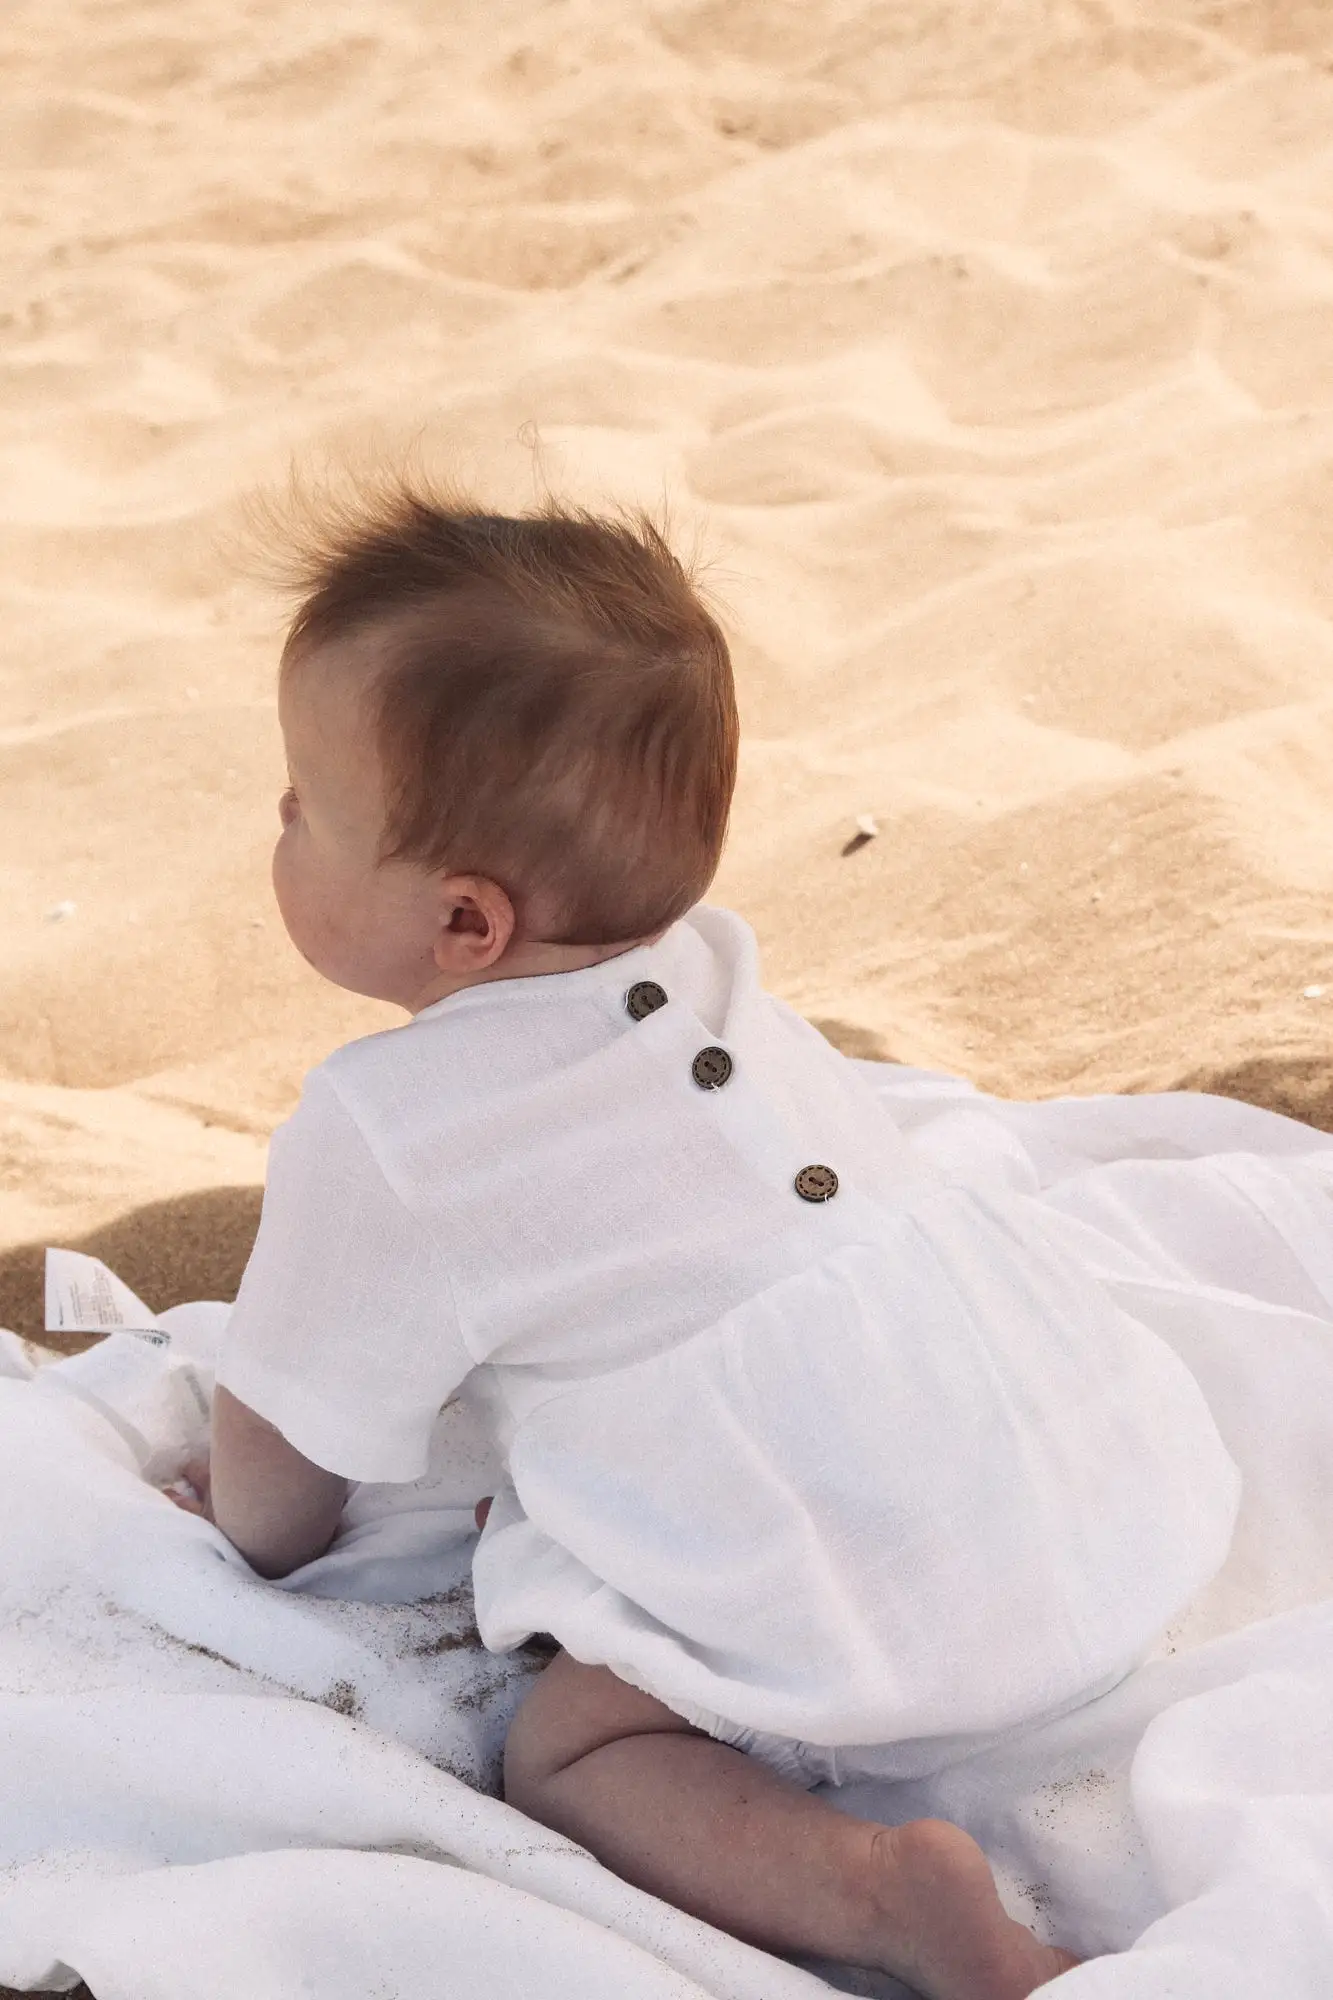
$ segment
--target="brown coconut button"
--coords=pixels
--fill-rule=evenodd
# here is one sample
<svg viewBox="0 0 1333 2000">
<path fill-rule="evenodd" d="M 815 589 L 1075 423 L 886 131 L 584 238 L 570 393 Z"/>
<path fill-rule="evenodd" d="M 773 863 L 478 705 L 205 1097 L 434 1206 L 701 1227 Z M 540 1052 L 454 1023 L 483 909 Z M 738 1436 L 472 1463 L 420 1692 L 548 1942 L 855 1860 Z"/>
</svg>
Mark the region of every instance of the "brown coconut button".
<svg viewBox="0 0 1333 2000">
<path fill-rule="evenodd" d="M 668 996 L 662 986 L 652 980 L 638 981 L 626 992 L 624 1004 L 628 1012 L 634 1020 L 640 1021 L 667 1004 Z"/>
<path fill-rule="evenodd" d="M 713 1090 L 723 1087 L 733 1074 L 733 1062 L 728 1052 L 720 1046 L 708 1046 L 701 1050 L 692 1061 L 691 1071 L 694 1080 L 702 1089 Z"/>
<path fill-rule="evenodd" d="M 837 1175 L 830 1167 L 820 1164 L 812 1164 L 801 1169 L 795 1177 L 794 1186 L 801 1199 L 812 1202 L 825 1202 L 836 1194 L 839 1184 Z"/>
</svg>

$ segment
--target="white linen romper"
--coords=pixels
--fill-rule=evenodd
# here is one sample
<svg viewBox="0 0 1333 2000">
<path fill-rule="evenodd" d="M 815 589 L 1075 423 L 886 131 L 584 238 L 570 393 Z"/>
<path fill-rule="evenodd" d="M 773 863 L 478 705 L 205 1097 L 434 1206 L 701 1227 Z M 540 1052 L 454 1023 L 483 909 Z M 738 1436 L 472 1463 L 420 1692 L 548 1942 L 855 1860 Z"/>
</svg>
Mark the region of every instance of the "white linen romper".
<svg viewBox="0 0 1333 2000">
<path fill-rule="evenodd" d="M 229 1324 L 218 1379 L 315 1462 L 357 1481 L 417 1479 L 441 1404 L 460 1393 L 484 1415 L 509 1470 L 474 1558 L 477 1618 L 486 1645 L 503 1651 L 542 1631 L 732 1742 L 921 1746 L 1000 1733 L 1090 1698 L 1127 1673 L 1226 1558 L 1240 1484 L 1194 1378 L 1165 1341 L 1122 1309 L 1042 1202 L 1027 1193 L 954 1184 L 912 1153 L 863 1073 L 761 985 L 753 933 L 733 914 L 703 904 L 652 944 L 576 972 L 485 983 L 435 1004 L 406 1025 L 346 1046 L 310 1075 L 295 1115 L 274 1137 L 261 1229 Z"/>
</svg>

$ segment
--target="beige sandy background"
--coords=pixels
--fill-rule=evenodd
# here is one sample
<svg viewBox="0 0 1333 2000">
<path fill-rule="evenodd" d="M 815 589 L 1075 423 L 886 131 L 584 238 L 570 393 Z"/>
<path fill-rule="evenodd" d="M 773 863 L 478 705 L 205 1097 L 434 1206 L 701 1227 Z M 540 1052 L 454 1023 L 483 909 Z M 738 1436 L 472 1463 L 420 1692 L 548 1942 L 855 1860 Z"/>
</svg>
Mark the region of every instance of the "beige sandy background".
<svg viewBox="0 0 1333 2000">
<path fill-rule="evenodd" d="M 233 1289 L 254 1222 L 268 1133 L 332 1045 L 397 1017 L 321 986 L 285 944 L 266 883 L 280 769 L 272 680 L 282 615 L 229 550 L 241 496 L 306 461 L 402 447 L 476 478 L 493 504 L 523 504 L 539 479 L 579 499 L 668 499 L 685 542 L 701 531 L 735 644 L 746 738 L 732 841 L 715 892 L 756 924 L 773 986 L 850 1049 L 959 1070 L 1006 1094 L 1206 1085 L 1329 1120 L 1333 952 L 1333 21 L 1325 4 L 1107 0 L 330 0 L 316 8 L 281 0 L 11 0 L 0 20 L 0 967 L 0 1320 L 36 1330 L 38 1249 L 47 1241 L 97 1247 L 155 1304 Z M 844 853 L 862 813 L 880 834 Z"/>
</svg>

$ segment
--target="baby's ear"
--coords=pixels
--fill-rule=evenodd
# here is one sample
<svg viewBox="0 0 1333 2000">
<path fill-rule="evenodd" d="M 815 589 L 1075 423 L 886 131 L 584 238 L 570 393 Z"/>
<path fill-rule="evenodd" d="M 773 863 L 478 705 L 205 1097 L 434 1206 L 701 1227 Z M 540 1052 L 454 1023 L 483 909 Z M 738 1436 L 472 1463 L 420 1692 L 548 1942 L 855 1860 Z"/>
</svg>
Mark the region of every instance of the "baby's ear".
<svg viewBox="0 0 1333 2000">
<path fill-rule="evenodd" d="M 488 970 L 507 951 L 515 929 L 515 912 L 506 891 L 493 881 L 479 876 L 444 877 L 439 886 L 439 920 L 433 952 L 438 969 L 452 977 L 467 978 Z"/>
</svg>

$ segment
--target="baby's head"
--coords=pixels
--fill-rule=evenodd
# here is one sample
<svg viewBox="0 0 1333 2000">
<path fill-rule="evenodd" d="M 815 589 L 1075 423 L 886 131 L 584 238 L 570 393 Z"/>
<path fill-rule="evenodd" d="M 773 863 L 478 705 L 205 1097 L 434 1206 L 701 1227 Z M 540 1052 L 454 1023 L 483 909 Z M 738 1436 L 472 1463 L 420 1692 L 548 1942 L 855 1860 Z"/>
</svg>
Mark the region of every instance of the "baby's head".
<svg viewBox="0 0 1333 2000">
<path fill-rule="evenodd" d="M 480 980 L 573 969 L 657 936 L 704 895 L 718 865 L 735 778 L 738 728 L 730 661 L 724 636 L 658 529 L 639 514 L 608 519 L 549 506 L 528 517 L 500 517 L 400 484 L 308 526 L 296 564 L 301 600 L 282 655 L 278 704 L 291 775 L 273 867 L 276 896 L 291 939 L 316 970 L 340 986 L 416 1010 Z"/>
</svg>

